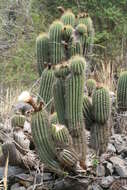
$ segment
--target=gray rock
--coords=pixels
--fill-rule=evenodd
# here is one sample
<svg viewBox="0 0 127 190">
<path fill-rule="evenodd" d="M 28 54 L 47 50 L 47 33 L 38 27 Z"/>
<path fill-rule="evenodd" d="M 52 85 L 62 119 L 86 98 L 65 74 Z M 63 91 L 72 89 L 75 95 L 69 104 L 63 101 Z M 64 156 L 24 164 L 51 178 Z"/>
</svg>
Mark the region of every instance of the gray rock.
<svg viewBox="0 0 127 190">
<path fill-rule="evenodd" d="M 17 190 L 19 187 L 20 186 L 19 183 L 16 183 L 11 186 L 11 190 Z"/>
<path fill-rule="evenodd" d="M 116 153 L 116 149 L 113 144 L 109 143 L 107 148 L 107 152 L 112 153 Z"/>
<path fill-rule="evenodd" d="M 110 162 L 107 162 L 107 166 L 106 167 L 108 171 L 108 172 L 111 176 L 113 172 L 114 171 L 113 166 Z"/>
<path fill-rule="evenodd" d="M 91 190 L 103 190 L 98 184 L 94 184 L 93 183 L 92 188 Z"/>
<path fill-rule="evenodd" d="M 103 177 L 100 184 L 103 188 L 109 188 L 112 183 L 113 183 L 114 179 L 112 176 L 106 176 L 108 177 Z"/>
<path fill-rule="evenodd" d="M 116 156 L 112 157 L 111 156 L 110 160 L 112 163 L 116 171 L 120 177 L 127 177 L 127 162 L 124 160 Z"/>
<path fill-rule="evenodd" d="M 102 177 L 105 176 L 105 167 L 101 164 L 99 164 L 96 169 L 96 174 L 98 177 Z"/>
</svg>

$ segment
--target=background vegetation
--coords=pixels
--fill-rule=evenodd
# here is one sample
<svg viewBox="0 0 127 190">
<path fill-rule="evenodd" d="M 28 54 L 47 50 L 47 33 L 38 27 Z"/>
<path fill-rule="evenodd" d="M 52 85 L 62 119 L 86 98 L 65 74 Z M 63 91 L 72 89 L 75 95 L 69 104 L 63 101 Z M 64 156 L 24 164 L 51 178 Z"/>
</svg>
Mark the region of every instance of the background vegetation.
<svg viewBox="0 0 127 190">
<path fill-rule="evenodd" d="M 36 62 L 35 41 L 38 34 L 44 31 L 48 31 L 48 26 L 56 17 L 56 19 L 60 16 L 60 12 L 57 9 L 58 6 L 63 6 L 66 10 L 66 8 L 70 8 L 76 13 L 84 11 L 89 13 L 93 20 L 94 25 L 95 29 L 95 42 L 93 56 L 93 69 L 101 70 L 112 73 L 113 70 L 117 78 L 117 75 L 121 69 L 127 68 L 127 10 L 127 0 L 86 0 L 88 1 L 80 0 L 51 0 L 0 0 L 0 84 L 6 86 L 22 84 L 22 86 L 30 86 L 38 77 L 36 66 Z"/>
</svg>

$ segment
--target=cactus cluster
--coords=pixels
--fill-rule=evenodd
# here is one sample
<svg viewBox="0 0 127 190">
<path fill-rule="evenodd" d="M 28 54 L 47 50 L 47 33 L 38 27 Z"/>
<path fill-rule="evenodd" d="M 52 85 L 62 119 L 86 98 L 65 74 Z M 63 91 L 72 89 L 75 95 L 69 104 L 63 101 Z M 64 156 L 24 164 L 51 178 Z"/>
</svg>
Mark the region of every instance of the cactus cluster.
<svg viewBox="0 0 127 190">
<path fill-rule="evenodd" d="M 14 117 L 11 118 L 11 126 L 14 127 L 18 127 L 23 128 L 24 126 L 25 120 L 26 122 L 26 117 L 24 115 L 20 115 L 16 114 L 12 116 Z"/>
<path fill-rule="evenodd" d="M 33 137 L 39 153 L 41 160 L 50 168 L 57 173 L 63 171 L 63 165 L 68 168 L 76 165 L 78 161 L 83 162 L 85 161 L 86 153 L 86 147 L 84 126 L 83 117 L 83 102 L 85 65 L 85 60 L 82 56 L 86 50 L 88 44 L 89 32 L 93 26 L 90 22 L 88 18 L 84 17 L 82 23 L 80 16 L 76 17 L 69 9 L 68 11 L 64 12 L 60 19 L 52 23 L 47 34 L 40 35 L 37 39 L 36 43 L 37 57 L 39 75 L 41 75 L 41 79 L 40 90 L 39 94 L 38 101 L 43 101 L 46 108 L 49 114 L 51 113 L 51 104 L 48 104 L 53 97 L 54 102 L 54 106 L 56 113 L 48 118 L 47 114 L 43 109 L 41 112 L 35 113 L 32 117 L 32 131 Z M 85 111 L 89 118 L 89 112 L 87 108 Z"/>
</svg>

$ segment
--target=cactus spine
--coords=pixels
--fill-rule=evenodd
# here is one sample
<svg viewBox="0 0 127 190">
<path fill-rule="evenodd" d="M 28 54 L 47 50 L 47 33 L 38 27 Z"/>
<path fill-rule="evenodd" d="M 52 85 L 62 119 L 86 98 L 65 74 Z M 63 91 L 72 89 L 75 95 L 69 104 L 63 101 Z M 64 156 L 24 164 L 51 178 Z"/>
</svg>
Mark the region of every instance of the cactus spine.
<svg viewBox="0 0 127 190">
<path fill-rule="evenodd" d="M 51 136 L 51 132 L 49 120 L 47 113 L 43 110 L 40 112 L 36 112 L 32 117 L 32 121 L 31 125 L 32 129 L 32 134 L 35 144 L 37 147 L 38 152 L 42 162 L 48 166 L 46 167 L 49 167 L 53 171 L 57 173 L 62 173 L 62 171 L 60 167 L 59 163 L 56 158 L 56 152 L 54 143 Z"/>
<path fill-rule="evenodd" d="M 62 42 L 62 36 L 63 26 L 62 22 L 59 21 L 55 21 L 55 23 L 54 21 L 50 27 L 49 31 L 50 45 L 50 51 L 51 63 L 53 64 L 57 64 L 61 62 L 63 60 L 64 56 L 64 50 Z"/>
<path fill-rule="evenodd" d="M 87 93 L 88 91 L 88 96 L 91 96 L 96 87 L 96 81 L 93 79 L 89 79 L 86 81 Z"/>
<path fill-rule="evenodd" d="M 117 97 L 117 102 L 119 110 L 123 111 L 127 111 L 127 71 L 123 71 L 125 72 L 122 72 L 119 78 L 118 82 Z"/>
<path fill-rule="evenodd" d="M 49 112 L 51 111 L 51 108 L 52 102 L 50 102 L 53 97 L 53 85 L 55 81 L 54 70 L 53 72 L 52 68 L 47 68 L 42 72 L 41 79 L 40 90 L 39 94 L 38 101 L 42 101 L 40 100 L 44 101 L 45 104 L 48 104 L 48 106 L 46 107 Z"/>
<path fill-rule="evenodd" d="M 44 33 L 42 34 L 41 34 L 37 37 L 36 42 L 36 46 L 37 62 L 38 70 L 40 77 L 41 75 L 41 74 L 44 69 L 50 61 L 49 58 L 49 39 L 48 34 Z"/>
<path fill-rule="evenodd" d="M 66 98 L 65 105 L 66 113 L 67 125 L 70 133 L 72 137 L 75 150 L 79 153 L 80 150 L 82 160 L 85 160 L 85 146 L 83 130 L 83 120 L 82 109 L 83 97 L 84 79 L 84 74 L 85 62 L 84 58 L 83 58 L 79 56 L 74 56 L 70 61 L 70 66 L 71 74 L 66 78 L 65 87 L 65 100 Z"/>
<path fill-rule="evenodd" d="M 95 90 L 93 94 L 92 101 L 92 106 L 93 114 L 95 122 L 93 126 L 91 126 L 91 143 L 92 147 L 96 149 L 96 150 L 99 155 L 105 152 L 106 151 L 107 143 L 108 143 L 109 131 L 108 121 L 110 113 L 110 99 L 108 90 L 103 87 L 100 88 Z"/>
<path fill-rule="evenodd" d="M 71 25 L 73 28 L 75 24 L 75 16 L 71 11 L 67 11 L 61 16 L 61 20 L 64 24 L 65 25 Z"/>
</svg>

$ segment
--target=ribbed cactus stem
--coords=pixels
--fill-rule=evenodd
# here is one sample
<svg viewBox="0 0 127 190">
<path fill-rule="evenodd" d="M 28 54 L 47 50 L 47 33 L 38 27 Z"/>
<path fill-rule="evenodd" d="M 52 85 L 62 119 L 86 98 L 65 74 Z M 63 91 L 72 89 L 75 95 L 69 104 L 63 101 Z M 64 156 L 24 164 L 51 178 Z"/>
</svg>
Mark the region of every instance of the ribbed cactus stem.
<svg viewBox="0 0 127 190">
<path fill-rule="evenodd" d="M 98 88 L 94 91 L 92 99 L 92 107 L 93 115 L 95 122 L 91 128 L 91 144 L 93 148 L 95 148 L 96 151 L 99 155 L 105 152 L 106 151 L 106 147 L 108 142 L 109 132 L 109 124 L 108 120 L 110 115 L 110 102 L 109 91 L 103 87 L 99 87 L 101 88 Z"/>
<path fill-rule="evenodd" d="M 96 81 L 93 79 L 89 79 L 86 81 L 87 93 L 88 91 L 88 96 L 91 96 L 96 87 Z"/>
<path fill-rule="evenodd" d="M 61 20 L 64 24 L 65 25 L 71 25 L 73 28 L 75 24 L 75 16 L 72 12 L 68 10 L 69 11 L 63 12 L 65 13 L 61 16 Z"/>
<path fill-rule="evenodd" d="M 61 62 L 64 58 L 64 47 L 62 43 L 62 35 L 63 27 L 64 27 L 63 23 L 59 21 L 56 21 L 52 23 L 49 29 L 50 46 L 50 55 L 51 59 L 50 59 L 52 64 L 57 64 Z"/>
<path fill-rule="evenodd" d="M 14 114 L 16 115 L 13 115 L 12 119 L 11 117 L 11 126 L 14 127 L 19 127 L 23 128 L 24 126 L 25 120 L 26 122 L 26 117 L 22 115 Z"/>
<path fill-rule="evenodd" d="M 94 119 L 97 123 L 102 124 L 103 124 L 108 120 L 110 113 L 110 99 L 109 92 L 106 88 L 102 87 L 98 88 L 94 91 L 92 98 L 92 105 L 93 105 L 92 107 Z"/>
<path fill-rule="evenodd" d="M 50 58 L 49 51 L 49 39 L 48 34 L 44 33 L 42 34 L 41 34 L 37 37 L 36 42 L 36 47 L 37 61 L 37 65 L 39 74 L 41 77 L 41 74 L 45 67 L 50 63 L 50 59 L 48 58 Z"/>
<path fill-rule="evenodd" d="M 49 121 L 48 114 L 43 110 L 40 112 L 36 112 L 32 117 L 31 127 L 32 129 L 32 135 L 37 149 L 41 160 L 48 168 L 55 172 L 59 174 L 62 174 L 62 171 L 60 167 L 59 163 L 56 158 L 56 151 L 54 143 L 52 139 L 50 125 L 51 125 Z"/>
<path fill-rule="evenodd" d="M 79 152 L 81 153 L 81 157 L 85 160 L 85 152 L 84 154 L 85 147 L 84 149 L 85 144 L 85 140 L 83 136 L 82 137 L 83 125 L 83 119 L 82 108 L 83 98 L 84 80 L 84 76 L 85 62 L 84 58 L 83 58 L 79 56 L 74 56 L 70 61 L 70 66 L 71 74 L 66 78 L 65 95 L 65 104 L 66 112 L 67 126 L 71 135 L 73 139 L 74 148 Z"/>
<path fill-rule="evenodd" d="M 121 73 L 118 81 L 117 97 L 117 101 L 118 107 L 120 111 L 127 111 L 127 71 L 125 71 Z"/>
<path fill-rule="evenodd" d="M 49 111 L 47 112 L 51 112 L 52 101 L 53 97 L 53 86 L 55 81 L 54 70 L 51 68 L 46 68 L 42 73 L 41 77 L 41 81 L 39 94 L 38 101 L 42 101 L 41 100 L 45 103 L 46 106 L 47 104 L 46 109 Z"/>
<path fill-rule="evenodd" d="M 90 129 L 93 124 L 92 115 L 92 104 L 89 98 L 90 97 L 88 97 L 84 95 L 83 100 L 83 114 L 85 125 L 87 130 L 91 130 Z"/>
</svg>

